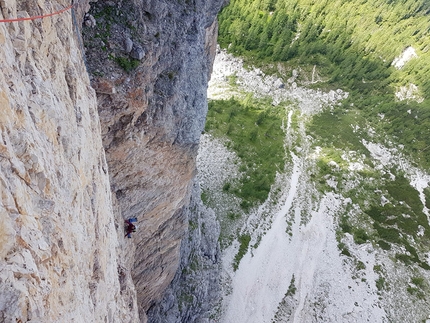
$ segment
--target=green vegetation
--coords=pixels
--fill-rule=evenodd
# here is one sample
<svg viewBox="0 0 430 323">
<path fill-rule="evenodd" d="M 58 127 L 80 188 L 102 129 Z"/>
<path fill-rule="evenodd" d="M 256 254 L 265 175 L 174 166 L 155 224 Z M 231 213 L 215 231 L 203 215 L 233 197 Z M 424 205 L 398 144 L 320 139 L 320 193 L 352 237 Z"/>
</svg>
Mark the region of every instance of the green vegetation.
<svg viewBox="0 0 430 323">
<path fill-rule="evenodd" d="M 384 116 L 384 122 L 372 123 L 376 131 L 391 136 L 400 144 L 405 145 L 405 151 L 410 153 L 414 158 L 416 164 L 430 170 L 430 101 L 426 101 L 422 103 L 410 102 L 402 102 L 382 103 L 372 108 L 376 111 L 367 111 L 366 114 L 370 117 L 376 112 Z"/>
<path fill-rule="evenodd" d="M 223 186 L 222 190 L 225 192 L 228 192 L 229 191 L 231 186 L 230 182 L 226 182 Z"/>
<path fill-rule="evenodd" d="M 347 147 L 357 149 L 361 146 L 349 125 L 348 120 L 358 124 L 366 123 L 377 131 L 394 137 L 398 143 L 405 145 L 405 151 L 411 155 L 419 166 L 430 169 L 430 147 L 428 140 L 430 133 L 430 53 L 426 34 L 430 27 L 430 20 L 427 15 L 430 11 L 430 2 L 422 0 L 386 1 L 382 0 L 370 1 L 318 1 L 300 0 L 296 1 L 280 0 L 259 1 L 255 0 L 232 0 L 229 6 L 225 7 L 220 15 L 219 44 L 234 54 L 244 56 L 249 64 L 256 65 L 285 78 L 290 77 L 285 72 L 298 65 L 308 75 L 315 66 L 325 83 L 318 83 L 318 87 L 343 88 L 350 92 L 350 97 L 341 108 L 335 110 L 333 114 L 326 112 L 316 118 L 314 127 L 325 123 L 328 136 L 337 136 L 341 139 L 339 146 L 347 142 Z M 401 86 L 409 85 L 411 83 L 417 85 L 419 94 L 425 99 L 422 103 L 410 101 L 395 102 L 394 92 Z M 413 46 L 419 58 L 410 60 L 402 69 L 395 69 L 390 63 L 409 46 Z M 349 109 L 351 102 L 355 109 Z M 335 121 L 337 127 L 331 127 Z M 280 70 L 277 66 L 283 66 Z"/>
<path fill-rule="evenodd" d="M 358 228 L 353 231 L 354 242 L 358 244 L 362 244 L 367 242 L 369 239 L 369 237 L 365 230 L 361 228 Z"/>
<path fill-rule="evenodd" d="M 293 296 L 295 293 L 297 289 L 295 285 L 295 277 L 293 273 L 292 277 L 289 287 L 286 294 L 285 293 L 285 297 L 289 296 Z"/>
<path fill-rule="evenodd" d="M 230 86 L 234 88 L 235 87 L 237 86 L 237 78 L 238 78 L 236 74 L 233 74 L 228 77 L 228 82 Z"/>
<path fill-rule="evenodd" d="M 308 126 L 308 132 L 310 135 L 317 136 L 319 141 L 331 148 L 331 147 L 344 150 L 345 149 L 353 150 L 361 153 L 368 154 L 367 150 L 363 145 L 360 138 L 354 130 L 352 126 L 364 127 L 366 123 L 361 111 L 354 109 L 345 109 L 342 107 L 337 107 L 331 110 L 325 110 L 311 119 Z M 342 160 L 337 152 L 338 156 L 336 162 L 340 163 Z"/>
<path fill-rule="evenodd" d="M 346 256 L 351 257 L 351 253 L 349 251 L 347 247 L 344 243 L 340 242 L 338 245 L 338 248 L 341 252 L 341 254 Z"/>
<path fill-rule="evenodd" d="M 235 213 L 231 212 L 227 214 L 227 218 L 232 221 L 239 219 L 241 216 L 242 215 Z"/>
<path fill-rule="evenodd" d="M 178 301 L 179 307 L 180 310 L 188 308 L 193 302 L 194 298 L 193 295 L 182 293 L 179 297 Z"/>
<path fill-rule="evenodd" d="M 425 199 L 425 203 L 426 207 L 430 209 L 430 187 L 428 187 L 424 189 Z"/>
<path fill-rule="evenodd" d="M 189 229 L 190 231 L 195 230 L 198 228 L 198 223 L 195 221 L 193 221 L 189 220 L 188 225 L 189 225 Z"/>
<path fill-rule="evenodd" d="M 376 285 L 376 286 L 378 290 L 379 291 L 384 290 L 382 289 L 386 288 L 386 282 L 385 278 L 384 278 L 381 276 L 375 281 Z"/>
<path fill-rule="evenodd" d="M 425 261 L 421 260 L 418 254 L 418 250 L 413 246 L 407 237 L 412 237 L 415 241 L 419 241 L 424 246 L 430 245 L 430 227 L 426 216 L 422 210 L 423 206 L 419 198 L 418 192 L 412 187 L 404 176 L 398 173 L 394 181 L 389 181 L 385 184 L 385 188 L 388 194 L 399 203 L 395 205 L 389 203 L 383 206 L 377 205 L 373 205 L 367 210 L 367 214 L 374 220 L 373 226 L 376 231 L 379 238 L 378 244 L 385 250 L 390 249 L 390 244 L 397 244 L 402 245 L 406 248 L 407 254 L 397 254 L 395 258 L 408 264 L 412 262 L 417 263 L 424 269 L 430 269 L 430 267 Z M 420 227 L 425 228 L 420 236 Z"/>
<path fill-rule="evenodd" d="M 239 265 L 240 261 L 246 253 L 248 249 L 248 248 L 251 238 L 252 237 L 248 234 L 244 234 L 238 237 L 240 238 L 238 239 L 240 244 L 238 253 L 236 255 L 233 262 L 233 267 L 234 271 L 236 271 Z"/>
<path fill-rule="evenodd" d="M 427 288 L 427 285 L 423 277 L 412 277 L 409 286 L 408 285 L 407 290 L 411 295 L 415 295 L 418 299 L 425 299 L 425 292 Z"/>
<path fill-rule="evenodd" d="M 93 15 L 97 22 L 95 28 L 97 28 L 97 32 L 95 35 L 96 38 L 100 38 L 104 43 L 107 43 L 111 35 L 111 31 L 112 25 L 118 20 L 119 16 L 117 16 L 116 12 L 113 7 L 106 5 L 108 6 L 91 7 L 93 11 Z M 106 48 L 104 45 L 104 51 Z"/>
<path fill-rule="evenodd" d="M 247 0 L 232 0 L 220 15 L 220 34 L 219 41 L 221 46 L 236 54 L 268 61 L 288 61 L 295 60 L 301 64 L 318 65 L 330 78 L 330 82 L 347 81 L 349 88 L 369 92 L 382 89 L 388 84 L 385 80 L 392 74 L 392 80 L 399 84 L 403 82 L 411 82 L 423 86 L 423 93 L 430 94 L 430 83 L 427 79 L 430 69 L 430 58 L 427 54 L 426 34 L 430 27 L 430 22 L 426 15 L 430 9 L 430 4 L 424 0 L 386 1 L 382 0 L 370 1 L 318 1 L 300 0 L 296 1 L 280 0 L 257 1 Z M 394 58 L 411 44 L 418 50 L 418 56 L 426 58 L 412 62 L 404 72 L 395 71 L 390 65 Z M 410 70 L 418 73 L 411 75 Z"/>
<path fill-rule="evenodd" d="M 393 245 L 402 246 L 406 249 L 405 253 L 396 253 L 395 259 L 408 265 L 414 263 L 425 269 L 430 269 L 424 258 L 424 253 L 430 244 L 430 227 L 417 191 L 410 185 L 409 181 L 402 172 L 396 169 L 389 169 L 390 173 L 396 176 L 394 180 L 387 175 L 383 176 L 380 172 L 373 170 L 373 163 L 367 150 L 360 139 L 368 137 L 367 131 L 362 131 L 370 124 L 377 129 L 376 133 L 392 134 L 392 138 L 402 142 L 399 138 L 399 134 L 403 134 L 403 139 L 416 136 L 409 144 L 405 143 L 412 155 L 421 156 L 420 161 L 429 166 L 426 150 L 419 151 L 415 145 L 425 146 L 418 142 L 423 139 L 420 134 L 416 134 L 415 124 L 419 124 L 417 128 L 422 130 L 421 125 L 428 123 L 430 119 L 426 116 L 424 120 L 419 121 L 414 117 L 418 110 L 404 111 L 396 116 L 396 112 L 380 105 L 376 110 L 385 115 L 384 121 L 388 119 L 393 122 L 381 122 L 379 115 L 372 124 L 372 116 L 370 112 L 350 107 L 350 102 L 344 102 L 342 106 L 335 107 L 331 110 L 327 109 L 311 119 L 308 125 L 308 133 L 316 139 L 315 145 L 322 145 L 317 162 L 317 180 L 318 186 L 321 191 L 342 190 L 343 195 L 350 198 L 355 204 L 360 206 L 365 213 L 354 219 L 344 216 L 339 218 L 339 227 L 342 232 L 353 234 L 355 243 L 360 244 L 368 242 L 374 242 L 384 250 L 391 250 Z M 343 155 L 345 151 L 354 152 L 353 156 L 361 156 L 362 163 L 368 168 L 353 173 L 348 168 L 348 162 Z M 380 195 L 374 195 L 375 190 L 379 190 L 391 202 L 381 206 Z M 353 178 L 361 184 L 349 190 L 344 189 Z M 327 175 L 338 182 L 336 189 L 327 185 Z M 348 250 L 343 246 L 338 249 L 345 255 L 351 255 Z M 402 123 L 408 124 L 410 118 L 416 122 L 407 129 Z M 429 204 L 429 196 L 430 190 L 425 190 L 426 204 Z M 430 129 L 425 125 L 424 137 L 428 138 Z M 399 132 L 393 133 L 393 125 Z M 336 167 L 332 166 L 332 162 L 336 163 Z M 370 230 L 368 223 L 372 223 Z"/>
<path fill-rule="evenodd" d="M 276 312 L 272 320 L 271 321 L 272 323 L 281 322 L 285 322 L 290 318 L 292 313 L 291 304 L 291 300 L 288 299 L 292 297 L 293 297 L 297 290 L 297 288 L 295 285 L 295 277 L 293 273 L 290 283 L 289 287 L 282 300 L 279 304 Z"/>
<path fill-rule="evenodd" d="M 90 27 L 84 27 L 82 31 L 83 33 L 83 39 L 85 46 L 88 50 L 89 60 L 91 64 L 88 65 L 89 71 L 95 75 L 101 76 L 106 74 L 99 71 L 105 70 L 108 65 L 106 59 L 114 62 L 128 73 L 138 67 L 140 61 L 129 57 L 124 52 L 122 47 L 117 44 L 124 41 L 124 36 L 130 36 L 137 43 L 142 36 L 137 33 L 137 29 L 131 21 L 136 22 L 132 17 L 136 13 L 131 13 L 129 21 L 125 21 L 122 16 L 123 10 L 130 9 L 129 5 L 123 6 L 120 11 L 116 6 L 111 6 L 105 3 L 97 3 L 92 5 L 89 12 L 96 20 L 96 24 Z"/>
<path fill-rule="evenodd" d="M 357 261 L 357 262 L 356 266 L 357 270 L 365 270 L 366 268 L 365 264 L 361 261 Z"/>
<path fill-rule="evenodd" d="M 115 57 L 114 60 L 117 64 L 127 72 L 129 72 L 133 70 L 139 66 L 139 60 L 125 57 Z"/>
<path fill-rule="evenodd" d="M 428 222 L 427 217 L 422 210 L 423 206 L 419 198 L 418 192 L 410 185 L 408 181 L 401 172 L 392 169 L 391 172 L 395 174 L 395 179 L 381 178 L 375 180 L 373 185 L 363 191 L 357 190 L 353 190 L 346 195 L 357 205 L 361 205 L 365 213 L 360 214 L 357 218 L 353 219 L 348 216 L 342 216 L 339 220 L 339 228 L 341 232 L 337 235 L 340 239 L 343 233 L 349 233 L 353 235 L 355 243 L 360 244 L 368 242 L 375 242 L 384 250 L 391 250 L 392 244 L 405 247 L 405 253 L 396 253 L 395 258 L 400 261 L 408 265 L 409 264 L 415 263 L 425 269 L 430 269 L 430 267 L 424 259 L 424 254 L 430 244 L 430 226 Z M 394 202 L 381 205 L 378 196 L 372 198 L 372 194 L 377 188 L 384 192 L 384 196 Z M 349 251 L 346 249 L 344 244 L 340 243 L 339 248 L 342 254 L 349 255 Z M 365 182 L 370 180 L 364 176 L 361 181 Z M 366 228 L 366 223 L 371 223 L 371 229 Z"/>
<path fill-rule="evenodd" d="M 380 143 L 389 148 L 398 148 L 398 156 L 404 154 L 417 167 L 430 170 L 430 74 L 430 56 L 427 33 L 430 29 L 430 3 L 423 0 L 383 1 L 344 1 L 232 0 L 220 15 L 220 45 L 231 53 L 244 57 L 246 64 L 259 67 L 266 73 L 276 74 L 287 81 L 293 69 L 299 70 L 298 83 L 325 89 L 343 88 L 350 96 L 335 106 L 323 109 L 320 113 L 302 118 L 299 113 L 293 115 L 293 123 L 305 126 L 306 136 L 312 137 L 311 143 L 317 154 L 311 177 L 320 193 L 333 192 L 351 200 L 338 218 L 337 238 L 339 251 L 355 269 L 353 278 L 366 283 L 366 264 L 358 259 L 346 233 L 352 236 L 355 244 L 368 244 L 384 253 L 400 267 L 415 272 L 409 283 L 402 286 L 415 299 L 423 300 L 428 290 L 427 282 L 419 275 L 430 268 L 426 258 L 430 245 L 430 227 L 418 192 L 410 183 L 409 175 L 396 168 L 377 161 L 368 150 L 364 141 Z M 235 194 L 245 202 L 241 205 L 245 211 L 266 199 L 270 188 L 265 180 L 275 177 L 258 177 L 253 172 L 256 166 L 272 171 L 281 165 L 272 161 L 265 166 L 253 150 L 244 150 L 262 138 L 260 124 L 267 124 L 266 117 L 257 107 L 261 104 L 246 104 L 242 101 L 233 99 L 226 101 L 211 102 L 206 130 L 219 136 L 227 136 L 231 142 L 230 146 L 242 160 L 243 176 L 238 183 L 226 182 L 222 191 Z M 397 281 L 379 265 L 375 265 L 376 278 L 375 285 L 381 296 Z M 400 70 L 391 64 L 408 46 L 413 46 L 418 56 L 405 64 Z M 419 99 L 397 100 L 395 95 L 399 88 L 411 84 L 417 85 Z M 234 270 L 248 249 L 249 241 L 240 235 L 240 249 L 234 260 Z M 424 190 L 426 207 L 430 209 L 430 187 Z M 318 84 L 309 82 L 312 71 L 316 71 Z M 237 87 L 237 78 L 234 74 L 229 80 L 230 86 Z M 227 216 L 229 221 L 236 221 L 239 216 L 233 212 Z M 274 317 L 283 316 L 281 306 Z M 295 134 L 288 140 L 289 145 L 296 139 Z M 267 111 L 273 111 L 269 104 L 265 104 Z M 251 122 L 242 122 L 247 117 Z M 266 151 L 262 156 L 270 156 Z"/>
<path fill-rule="evenodd" d="M 243 214 L 243 212 L 236 210 L 239 212 L 234 212 L 230 210 L 225 214 L 222 215 L 218 214 L 221 228 L 219 239 L 220 245 L 222 249 L 231 245 L 231 244 L 236 238 L 237 234 L 237 230 L 240 225 Z M 210 205 L 210 203 L 206 203 L 206 205 Z"/>
<path fill-rule="evenodd" d="M 277 171 L 283 171 L 285 154 L 283 145 L 285 136 L 282 127 L 282 121 L 285 116 L 285 106 L 273 107 L 268 100 L 247 97 L 243 102 L 233 98 L 226 100 L 210 101 L 205 131 L 219 137 L 227 137 L 229 141 L 229 147 L 236 152 L 241 161 L 240 168 L 242 175 L 238 183 L 232 183 L 228 182 L 224 184 L 223 191 L 232 193 L 242 199 L 241 207 L 246 211 L 258 203 L 264 202 L 267 198 Z"/>
<path fill-rule="evenodd" d="M 204 204 L 207 205 L 208 205 L 209 200 L 209 196 L 208 192 L 202 191 L 201 195 L 201 199 Z"/>
<path fill-rule="evenodd" d="M 362 143 L 360 138 L 366 137 L 366 133 L 355 130 L 351 125 L 357 126 L 361 129 L 365 128 L 364 114 L 361 110 L 352 109 L 344 110 L 340 107 L 335 107 L 332 111 L 326 110 L 312 118 L 308 125 L 308 133 L 314 137 L 317 145 L 322 145 L 317 163 L 319 188 L 323 191 L 342 190 L 343 195 L 350 198 L 355 204 L 360 206 L 365 213 L 353 219 L 348 216 L 339 217 L 339 229 L 344 233 L 349 233 L 353 235 L 355 243 L 360 244 L 368 242 L 374 242 L 384 250 L 392 250 L 392 244 L 406 248 L 405 253 L 396 252 L 395 259 L 408 265 L 414 263 L 425 269 L 430 269 L 424 258 L 424 253 L 430 244 L 430 228 L 427 217 L 422 211 L 423 207 L 418 192 L 410 185 L 409 181 L 402 172 L 396 169 L 389 169 L 390 173 L 394 175 L 394 180 L 388 175 L 383 176 L 379 171 L 372 170 L 373 166 L 369 153 Z M 343 158 L 344 151 L 354 152 L 354 156 L 360 155 L 363 163 L 369 168 L 353 173 L 348 168 L 348 161 Z M 361 184 L 347 191 L 343 189 L 353 177 Z M 390 202 L 381 206 L 380 195 L 374 195 L 375 190 L 379 190 Z M 326 181 L 327 175 L 339 182 L 335 188 L 328 186 Z M 350 256 L 350 251 L 341 243 L 339 249 L 343 255 Z M 429 190 L 425 190 L 426 203 L 429 204 Z M 333 167 L 329 162 L 335 162 L 337 166 Z M 332 126 L 334 120 L 336 127 Z M 368 223 L 372 223 L 370 229 Z"/>
</svg>

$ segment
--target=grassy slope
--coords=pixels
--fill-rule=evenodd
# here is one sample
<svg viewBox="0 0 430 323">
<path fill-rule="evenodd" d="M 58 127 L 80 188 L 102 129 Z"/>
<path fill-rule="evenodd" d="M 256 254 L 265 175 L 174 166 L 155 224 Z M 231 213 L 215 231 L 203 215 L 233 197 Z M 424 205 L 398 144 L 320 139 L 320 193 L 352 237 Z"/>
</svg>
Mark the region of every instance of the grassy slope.
<svg viewBox="0 0 430 323">
<path fill-rule="evenodd" d="M 235 210 L 234 206 L 230 206 L 231 210 L 225 214 L 218 214 L 221 225 L 221 246 L 226 247 L 237 237 L 240 243 L 240 247 L 235 257 L 233 266 L 235 271 L 249 246 L 250 234 L 238 232 L 245 215 L 253 208 L 263 203 L 267 198 L 274 182 L 277 172 L 283 172 L 285 160 L 284 142 L 285 134 L 282 126 L 285 115 L 285 105 L 272 106 L 270 99 L 255 99 L 252 94 L 248 94 L 242 99 L 214 100 L 209 102 L 209 106 L 205 131 L 216 137 L 226 139 L 227 147 L 235 152 L 240 161 L 239 169 L 240 173 L 239 178 L 226 181 L 223 186 L 224 193 L 233 195 L 240 199 L 241 211 Z M 201 197 L 207 204 L 211 205 L 210 190 Z"/>
<path fill-rule="evenodd" d="M 256 100 L 249 96 L 246 100 L 240 101 L 235 99 L 210 101 L 205 131 L 220 137 L 226 136 L 229 140 L 230 148 L 235 151 L 242 162 L 239 169 L 243 173 L 239 183 L 225 183 L 223 190 L 229 191 L 242 199 L 241 207 L 246 211 L 258 203 L 262 203 L 267 199 L 277 171 L 283 171 L 284 165 L 284 150 L 283 145 L 285 136 L 282 127 L 282 120 L 285 114 L 283 106 L 272 107 L 269 100 Z"/>
</svg>

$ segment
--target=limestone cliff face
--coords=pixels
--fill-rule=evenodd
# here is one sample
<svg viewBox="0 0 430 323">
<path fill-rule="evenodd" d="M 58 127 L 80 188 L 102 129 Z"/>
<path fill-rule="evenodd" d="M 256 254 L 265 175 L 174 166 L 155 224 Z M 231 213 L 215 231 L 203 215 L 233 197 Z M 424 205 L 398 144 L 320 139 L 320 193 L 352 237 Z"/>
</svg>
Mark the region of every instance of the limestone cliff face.
<svg viewBox="0 0 430 323">
<path fill-rule="evenodd" d="M 135 296 L 132 287 L 126 292 L 121 292 L 121 286 L 131 285 L 130 276 L 120 275 L 123 264 L 118 254 L 120 243 L 115 227 L 107 165 L 101 139 L 95 92 L 90 86 L 70 11 L 47 19 L 0 24 L 0 236 L 0 322 L 124 322 L 137 320 L 137 311 L 129 310 L 129 306 L 136 308 Z M 2 18 L 33 16 L 53 12 L 69 5 L 68 1 L 23 2 L 0 1 Z"/>
<path fill-rule="evenodd" d="M 195 161 L 200 134 L 203 129 L 206 112 L 206 88 L 215 49 L 216 29 L 215 17 L 223 1 L 107 1 L 92 3 L 81 1 L 72 10 L 44 19 L 0 24 L 0 257 L 0 321 L 11 322 L 30 321 L 41 322 L 146 322 L 146 311 L 162 298 L 180 263 L 181 241 L 188 232 L 190 191 L 195 173 Z M 70 5 L 68 1 L 20 2 L 1 0 L 1 18 L 41 15 L 59 10 Z M 138 217 L 138 232 L 130 239 L 124 239 L 123 218 Z M 80 26 L 84 22 L 84 47 L 80 40 Z M 85 66 L 82 50 L 87 58 Z M 92 16 L 84 15 L 89 9 Z"/>
<path fill-rule="evenodd" d="M 95 3 L 90 12 L 96 19 L 96 26 L 90 24 L 84 31 L 90 72 L 93 76 L 92 83 L 98 95 L 103 142 L 106 150 L 111 179 L 112 190 L 119 204 L 123 218 L 138 217 L 139 233 L 129 242 L 135 253 L 132 275 L 136 286 L 141 317 L 156 302 L 160 300 L 174 276 L 179 264 L 181 241 L 187 231 L 188 222 L 183 209 L 190 199 L 190 184 L 195 175 L 195 161 L 199 139 L 204 126 L 207 106 L 206 93 L 208 79 L 215 51 L 216 35 L 215 17 L 223 1 L 136 1 L 132 3 Z M 138 61 L 129 59 L 137 49 L 145 55 Z M 128 73 L 119 65 L 128 63 L 137 65 Z M 109 34 L 97 38 L 108 28 Z M 127 42 L 134 45 L 127 49 Z"/>
</svg>

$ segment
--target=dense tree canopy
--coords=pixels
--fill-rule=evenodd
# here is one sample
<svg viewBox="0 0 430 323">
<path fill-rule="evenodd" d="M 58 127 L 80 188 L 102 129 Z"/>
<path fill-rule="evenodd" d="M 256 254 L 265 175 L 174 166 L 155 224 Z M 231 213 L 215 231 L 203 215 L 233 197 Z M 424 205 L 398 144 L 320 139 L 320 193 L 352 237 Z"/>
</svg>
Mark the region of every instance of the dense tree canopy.
<svg viewBox="0 0 430 323">
<path fill-rule="evenodd" d="M 283 61 L 296 60 L 301 64 L 317 64 L 335 82 L 341 80 L 351 89 L 359 89 L 365 92 L 369 90 L 384 90 L 387 85 L 398 86 L 413 83 L 418 86 L 423 96 L 430 98 L 430 84 L 428 77 L 430 70 L 429 38 L 430 24 L 430 2 L 423 0 L 367 0 L 355 1 L 337 0 L 333 1 L 299 0 L 231 0 L 231 4 L 223 10 L 220 16 L 220 34 L 219 41 L 222 46 L 239 55 L 247 55 L 268 61 Z M 413 46 L 419 58 L 410 62 L 399 71 L 390 66 L 392 62 L 407 46 Z"/>
<path fill-rule="evenodd" d="M 229 5 L 224 8 L 220 15 L 219 44 L 234 54 L 243 56 L 252 62 L 264 63 L 283 62 L 290 66 L 316 66 L 327 82 L 325 84 L 343 88 L 350 92 L 350 101 L 345 106 L 352 104 L 371 122 L 371 126 L 391 135 L 406 147 L 420 165 L 430 169 L 430 51 L 430 1 L 425 0 L 232 0 Z M 410 88 L 412 83 L 418 90 L 418 95 L 424 100 L 410 100 L 398 101 L 394 95 L 401 87 Z M 411 46 L 418 57 L 410 60 L 400 68 L 394 67 L 392 62 Z M 386 115 L 383 123 L 377 121 L 381 114 Z"/>
</svg>

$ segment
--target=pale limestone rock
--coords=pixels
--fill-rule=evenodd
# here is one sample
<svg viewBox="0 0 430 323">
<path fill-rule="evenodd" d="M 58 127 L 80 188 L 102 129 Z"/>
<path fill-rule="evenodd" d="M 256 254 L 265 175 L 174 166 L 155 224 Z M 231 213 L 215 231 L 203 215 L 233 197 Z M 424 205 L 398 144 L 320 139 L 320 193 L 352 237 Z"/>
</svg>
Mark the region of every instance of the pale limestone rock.
<svg viewBox="0 0 430 323">
<path fill-rule="evenodd" d="M 417 56 L 415 49 L 413 47 L 409 46 L 403 51 L 401 55 L 400 55 L 394 59 L 391 65 L 393 65 L 396 69 L 400 69 L 409 61 L 414 58 L 418 58 L 418 54 Z"/>
<path fill-rule="evenodd" d="M 424 101 L 424 99 L 420 94 L 418 87 L 414 84 L 410 83 L 406 86 L 401 86 L 397 88 L 395 94 L 395 98 L 399 101 L 409 100 L 414 101 L 420 103 Z"/>
<path fill-rule="evenodd" d="M 95 93 L 90 86 L 73 26 L 70 12 L 37 22 L 29 21 L 0 25 L 0 64 L 2 68 L 0 75 L 0 271 L 0 322 L 105 322 L 137 322 L 137 305 L 130 275 L 126 270 L 121 283 L 118 270 L 124 263 L 121 255 L 122 230 L 117 234 L 106 162 L 101 140 Z M 40 10 L 29 3 L 2 0 L 2 14 L 10 17 L 40 15 Z M 39 7 L 46 12 L 59 7 L 57 3 L 40 2 Z M 117 228 L 123 225 L 120 219 Z"/>
<path fill-rule="evenodd" d="M 133 45 L 133 41 L 128 37 L 126 37 L 124 41 L 124 48 L 126 53 L 130 53 L 132 51 Z"/>
</svg>

